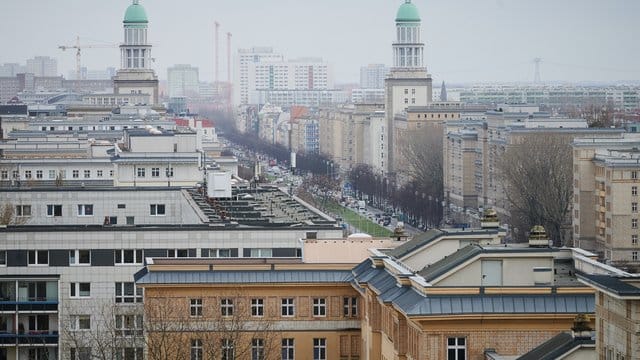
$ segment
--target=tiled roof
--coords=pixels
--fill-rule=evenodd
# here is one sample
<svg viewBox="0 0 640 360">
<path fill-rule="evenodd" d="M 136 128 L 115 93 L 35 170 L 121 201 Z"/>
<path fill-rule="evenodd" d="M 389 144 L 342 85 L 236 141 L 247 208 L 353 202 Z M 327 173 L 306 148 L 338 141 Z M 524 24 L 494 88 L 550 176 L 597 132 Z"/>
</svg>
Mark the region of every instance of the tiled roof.
<svg viewBox="0 0 640 360">
<path fill-rule="evenodd" d="M 444 274 L 450 270 L 470 259 L 483 252 L 483 248 L 475 244 L 471 244 L 444 258 L 424 268 L 417 273 L 426 279 L 425 280 L 429 282 Z"/>
<path fill-rule="evenodd" d="M 574 338 L 570 333 L 563 332 L 553 337 L 527 353 L 516 359 L 519 360 L 553 360 L 558 358 L 579 346 L 585 345 L 589 345 L 594 348 L 594 355 L 595 353 L 595 340 L 584 338 Z"/>
</svg>

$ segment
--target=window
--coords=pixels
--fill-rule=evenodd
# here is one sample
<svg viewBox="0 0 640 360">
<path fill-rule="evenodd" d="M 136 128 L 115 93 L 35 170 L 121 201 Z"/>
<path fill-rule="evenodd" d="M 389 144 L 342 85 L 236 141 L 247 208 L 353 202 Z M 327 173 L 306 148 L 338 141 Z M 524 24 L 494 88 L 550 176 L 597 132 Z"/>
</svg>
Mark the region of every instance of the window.
<svg viewBox="0 0 640 360">
<path fill-rule="evenodd" d="M 203 306 L 202 299 L 190 299 L 190 315 L 193 317 L 200 317 L 202 316 Z"/>
<path fill-rule="evenodd" d="M 264 358 L 264 339 L 258 338 L 254 338 L 253 340 L 252 338 L 251 359 L 254 360 L 263 360 Z"/>
<path fill-rule="evenodd" d="M 16 208 L 16 216 L 19 217 L 30 217 L 31 215 L 31 205 L 17 205 Z"/>
<path fill-rule="evenodd" d="M 54 170 L 49 170 L 48 173 L 48 178 L 51 179 L 55 179 L 56 177 L 56 171 Z"/>
<path fill-rule="evenodd" d="M 89 170 L 84 170 L 84 178 L 90 178 L 91 174 L 91 171 Z"/>
<path fill-rule="evenodd" d="M 204 257 L 209 257 L 213 258 L 222 257 L 231 257 L 231 249 L 202 249 L 201 252 L 201 256 Z"/>
<path fill-rule="evenodd" d="M 290 317 L 295 316 L 295 307 L 294 298 L 285 298 L 281 299 L 281 315 L 285 317 Z"/>
<path fill-rule="evenodd" d="M 133 216 L 127 216 L 126 219 L 126 225 L 134 225 L 135 223 L 134 219 L 136 218 Z"/>
<path fill-rule="evenodd" d="M 136 171 L 137 177 L 145 177 L 145 168 L 137 168 Z"/>
<path fill-rule="evenodd" d="M 74 330 L 90 330 L 91 328 L 91 316 L 89 315 L 72 315 L 71 318 L 71 328 Z"/>
<path fill-rule="evenodd" d="M 447 360 L 466 360 L 466 340 L 463 336 L 459 338 L 447 338 Z"/>
<path fill-rule="evenodd" d="M 77 348 L 73 347 L 71 348 L 70 349 L 70 359 L 73 360 L 90 360 L 91 358 L 91 348 L 85 347 Z M 47 358 L 49 357 L 45 357 L 45 359 Z"/>
<path fill-rule="evenodd" d="M 124 249 L 122 250 L 115 250 L 115 264 L 142 264 L 143 260 L 143 250 Z"/>
<path fill-rule="evenodd" d="M 165 214 L 165 205 L 163 204 L 151 204 L 150 207 L 150 215 L 153 216 L 164 216 Z"/>
<path fill-rule="evenodd" d="M 70 250 L 69 253 L 69 264 L 72 265 L 90 265 L 90 250 Z"/>
<path fill-rule="evenodd" d="M 631 222 L 631 226 L 633 229 L 637 229 L 638 227 L 638 219 L 632 219 Z"/>
<path fill-rule="evenodd" d="M 160 175 L 160 168 L 155 167 L 151 169 L 151 173 L 152 177 L 159 177 Z"/>
<path fill-rule="evenodd" d="M 120 209 L 126 209 L 126 204 L 117 204 L 117 208 Z"/>
<path fill-rule="evenodd" d="M 631 212 L 637 213 L 638 211 L 638 203 L 636 202 L 632 202 L 631 205 Z"/>
<path fill-rule="evenodd" d="M 48 204 L 47 207 L 47 216 L 50 217 L 61 217 L 62 215 L 62 205 L 56 204 Z"/>
<path fill-rule="evenodd" d="M 272 257 L 272 249 L 268 248 L 253 248 L 251 249 L 250 250 L 250 257 L 260 257 L 264 258 L 268 257 Z"/>
<path fill-rule="evenodd" d="M 167 257 L 174 258 L 189 257 L 189 250 L 187 249 L 170 249 L 168 250 L 167 251 Z"/>
<path fill-rule="evenodd" d="M 79 178 L 79 170 L 72 170 L 72 177 L 75 178 Z"/>
<path fill-rule="evenodd" d="M 235 352 L 234 343 L 232 339 L 222 339 L 221 350 L 222 350 L 221 357 L 222 360 L 234 360 L 235 358 Z"/>
<path fill-rule="evenodd" d="M 633 196 L 637 196 L 638 194 L 638 187 L 636 186 L 632 186 L 631 191 L 631 195 Z"/>
<path fill-rule="evenodd" d="M 286 338 L 282 340 L 281 355 L 281 359 L 284 360 L 294 360 L 294 354 L 295 356 L 294 348 L 295 350 L 294 343 L 294 339 L 292 338 Z"/>
<path fill-rule="evenodd" d="M 638 236 L 637 234 L 633 234 L 632 236 L 631 234 L 631 242 L 633 245 L 637 245 L 638 243 Z"/>
<path fill-rule="evenodd" d="M 44 250 L 32 250 L 28 251 L 28 265 L 48 265 L 48 251 Z"/>
<path fill-rule="evenodd" d="M 27 352 L 27 359 L 30 360 L 46 360 L 50 358 L 51 357 L 49 354 L 49 349 L 47 348 L 41 347 L 43 348 L 29 348 Z M 23 356 L 25 355 L 21 355 L 21 357 Z"/>
<path fill-rule="evenodd" d="M 632 259 L 633 261 L 637 261 L 638 259 L 638 253 L 637 251 L 633 251 L 632 254 Z"/>
<path fill-rule="evenodd" d="M 80 204 L 78 205 L 77 206 L 78 212 L 78 216 L 93 216 L 93 205 L 91 204 Z"/>
<path fill-rule="evenodd" d="M 174 169 L 172 167 L 168 167 L 166 168 L 165 169 L 166 177 L 173 177 L 174 175 Z"/>
<path fill-rule="evenodd" d="M 13 170 L 12 173 L 12 178 L 15 179 L 19 179 L 19 172 L 17 170 Z"/>
<path fill-rule="evenodd" d="M 0 266 L 5 266 L 7 265 L 6 258 L 6 251 L 2 250 L 1 252 L 0 250 Z"/>
<path fill-rule="evenodd" d="M 41 170 L 36 170 L 36 178 L 39 179 L 43 179 L 43 171 Z"/>
<path fill-rule="evenodd" d="M 326 299 L 324 298 L 314 298 L 313 301 L 313 316 L 326 316 Z"/>
<path fill-rule="evenodd" d="M 191 352 L 190 359 L 193 360 L 202 360 L 203 358 L 203 347 L 202 340 L 198 339 L 192 339 L 191 342 Z"/>
<path fill-rule="evenodd" d="M 234 299 L 226 298 L 225 299 L 221 299 L 221 315 L 224 316 L 233 316 L 234 307 L 233 300 Z"/>
<path fill-rule="evenodd" d="M 251 299 L 251 315 L 255 317 L 262 317 L 264 314 L 264 299 L 260 298 L 253 298 L 255 299 Z"/>
<path fill-rule="evenodd" d="M 631 171 L 631 179 L 638 179 L 638 172 L 636 171 Z"/>
<path fill-rule="evenodd" d="M 316 360 L 325 360 L 327 359 L 326 354 L 326 338 L 314 338 L 313 341 L 313 359 Z"/>
<path fill-rule="evenodd" d="M 79 283 L 74 282 L 70 283 L 70 297 L 73 298 L 86 298 L 90 297 L 90 283 Z"/>
<path fill-rule="evenodd" d="M 344 297 L 343 300 L 343 313 L 344 317 L 355 317 L 358 315 L 357 312 L 357 297 Z"/>
<path fill-rule="evenodd" d="M 115 315 L 115 324 L 116 334 L 122 336 L 138 336 L 142 335 L 143 331 L 143 319 L 142 315 L 126 314 L 128 315 Z"/>
<path fill-rule="evenodd" d="M 25 179 L 30 179 L 32 178 L 32 174 L 31 170 L 26 170 L 25 173 Z"/>
<path fill-rule="evenodd" d="M 143 354 L 144 352 L 142 347 L 135 347 L 137 348 L 129 347 L 120 348 L 116 349 L 115 360 L 144 360 Z"/>
<path fill-rule="evenodd" d="M 0 177 L 3 179 L 8 179 L 8 171 L 6 170 L 2 170 L 0 173 L 1 174 Z"/>
<path fill-rule="evenodd" d="M 135 286 L 135 283 L 131 282 L 119 282 L 115 284 L 115 299 L 116 303 L 142 303 L 143 299 L 143 289 Z"/>
<path fill-rule="evenodd" d="M 101 178 L 103 177 L 103 170 L 96 170 L 96 177 Z"/>
</svg>

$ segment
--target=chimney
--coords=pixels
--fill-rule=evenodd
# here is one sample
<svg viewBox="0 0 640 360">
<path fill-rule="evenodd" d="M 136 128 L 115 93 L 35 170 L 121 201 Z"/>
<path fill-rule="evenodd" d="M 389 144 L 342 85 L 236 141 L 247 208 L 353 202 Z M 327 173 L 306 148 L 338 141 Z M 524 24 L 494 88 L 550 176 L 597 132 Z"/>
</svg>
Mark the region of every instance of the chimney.
<svg viewBox="0 0 640 360">
<path fill-rule="evenodd" d="M 578 314 L 574 319 L 573 327 L 571 328 L 574 339 L 592 339 L 592 330 L 590 326 L 590 319 L 588 315 L 584 314 Z"/>
<path fill-rule="evenodd" d="M 539 225 L 534 225 L 530 231 L 529 236 L 529 247 L 536 247 L 541 248 L 546 247 L 550 247 L 551 241 L 548 237 L 546 231 L 543 226 Z"/>
<path fill-rule="evenodd" d="M 490 208 L 487 208 L 489 209 L 484 210 L 482 219 L 481 220 L 481 228 L 484 229 L 494 229 L 499 227 L 499 220 L 497 214 L 497 213 L 494 209 Z"/>
</svg>

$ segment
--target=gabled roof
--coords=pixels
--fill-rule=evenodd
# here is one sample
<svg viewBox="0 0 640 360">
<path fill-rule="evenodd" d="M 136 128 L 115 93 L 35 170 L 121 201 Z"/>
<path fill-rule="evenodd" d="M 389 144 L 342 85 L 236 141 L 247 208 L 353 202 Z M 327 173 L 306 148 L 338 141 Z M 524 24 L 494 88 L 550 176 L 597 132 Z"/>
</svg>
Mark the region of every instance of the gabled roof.
<svg viewBox="0 0 640 360">
<path fill-rule="evenodd" d="M 415 236 L 409 241 L 397 247 L 387 254 L 393 257 L 399 259 L 405 256 L 431 242 L 441 236 L 444 232 L 437 229 L 432 229 L 428 231 Z"/>
<path fill-rule="evenodd" d="M 444 258 L 424 268 L 418 272 L 428 283 L 470 259 L 483 252 L 483 248 L 476 244 L 471 244 Z"/>
<path fill-rule="evenodd" d="M 298 283 L 348 283 L 354 278 L 350 270 L 273 270 L 265 271 L 243 270 L 235 270 L 231 271 L 221 270 L 219 271 L 152 271 L 143 275 L 137 280 L 137 284 L 141 285 L 150 284 L 221 284 L 238 283 L 265 284 Z"/>
<path fill-rule="evenodd" d="M 578 274 L 578 277 L 592 286 L 597 288 L 614 294 L 620 297 L 635 297 L 640 296 L 640 288 L 627 283 L 623 281 L 624 277 L 616 277 L 609 275 L 600 275 Z"/>
<path fill-rule="evenodd" d="M 586 345 L 586 346 L 593 347 L 595 353 L 595 340 L 586 338 L 575 338 L 570 334 L 563 331 L 520 357 L 516 360 L 553 360 L 572 351 L 578 347 Z"/>
</svg>

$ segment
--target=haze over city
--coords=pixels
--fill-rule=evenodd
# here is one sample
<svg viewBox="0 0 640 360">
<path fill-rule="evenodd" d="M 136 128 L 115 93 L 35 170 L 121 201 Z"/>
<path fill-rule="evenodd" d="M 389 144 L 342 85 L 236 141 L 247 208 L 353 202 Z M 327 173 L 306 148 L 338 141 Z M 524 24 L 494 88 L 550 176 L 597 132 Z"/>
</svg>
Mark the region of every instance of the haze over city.
<svg viewBox="0 0 640 360">
<path fill-rule="evenodd" d="M 614 81 L 640 79 L 640 68 L 636 65 L 640 54 L 640 45 L 636 39 L 640 32 L 640 26 L 635 18 L 640 11 L 640 2 L 625 0 L 514 1 L 496 0 L 416 0 L 421 12 L 426 65 L 434 80 L 461 83 L 478 82 L 533 81 L 533 58 L 542 58 L 541 77 L 543 81 Z M 162 80 L 166 77 L 166 67 L 183 62 L 199 67 L 202 80 L 213 80 L 213 22 L 220 21 L 222 33 L 232 32 L 232 50 L 254 46 L 270 46 L 289 58 L 316 56 L 334 65 L 336 83 L 358 82 L 359 66 L 370 63 L 392 64 L 390 47 L 394 34 L 393 14 L 402 1 L 362 0 L 293 1 L 283 0 L 216 1 L 191 0 L 182 2 L 155 1 L 146 3 L 151 26 L 149 34 L 156 61 L 153 66 Z M 83 43 L 118 44 L 122 41 L 121 16 L 129 0 L 101 1 L 24 0 L 3 2 L 0 14 L 0 31 L 4 50 L 0 54 L 0 62 L 20 62 L 35 55 L 48 55 L 58 59 L 60 73 L 66 76 L 75 66 L 74 51 L 59 51 L 58 45 L 72 45 L 78 35 Z M 119 66 L 119 50 L 115 47 L 83 50 L 82 64 L 92 70 Z M 226 44 L 221 40 L 221 63 L 225 58 Z M 221 66 L 221 77 L 226 78 L 226 66 Z"/>
</svg>

